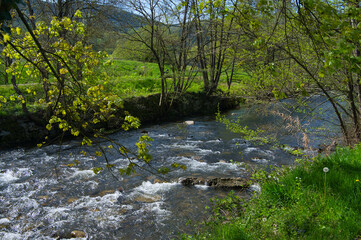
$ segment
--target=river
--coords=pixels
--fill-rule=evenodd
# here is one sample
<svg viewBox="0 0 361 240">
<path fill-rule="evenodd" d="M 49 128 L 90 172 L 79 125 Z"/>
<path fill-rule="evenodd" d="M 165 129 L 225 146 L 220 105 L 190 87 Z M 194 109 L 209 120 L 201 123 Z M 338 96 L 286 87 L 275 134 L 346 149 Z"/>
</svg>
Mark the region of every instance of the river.
<svg viewBox="0 0 361 240">
<path fill-rule="evenodd" d="M 188 167 L 185 171 L 180 169 L 166 175 L 167 182 L 160 178 L 142 170 L 131 176 L 120 176 L 116 168 L 113 172 L 106 171 L 96 175 L 91 169 L 95 166 L 105 166 L 104 160 L 85 156 L 80 153 L 84 149 L 73 141 L 62 145 L 53 145 L 41 148 L 8 150 L 0 152 L 0 239 L 56 239 L 68 237 L 73 230 L 83 231 L 88 239 L 167 239 L 176 238 L 180 232 L 193 232 L 193 224 L 204 219 L 209 215 L 204 206 L 209 205 L 209 198 L 225 196 L 229 191 L 204 186 L 188 187 L 182 186 L 179 182 L 179 177 L 243 177 L 247 175 L 246 165 L 253 167 L 273 165 L 278 166 L 293 164 L 295 156 L 270 145 L 259 145 L 246 141 L 242 137 L 227 130 L 224 125 L 215 121 L 213 116 L 186 119 L 194 121 L 193 125 L 188 125 L 183 122 L 169 123 L 144 127 L 138 130 L 113 134 L 112 137 L 126 146 L 133 146 L 143 131 L 147 131 L 150 137 L 154 139 L 149 150 L 153 157 L 152 166 L 156 168 L 176 162 L 181 163 Z M 281 144 L 286 144 L 292 147 L 300 147 L 300 136 L 284 128 L 285 122 L 281 119 L 264 111 L 264 104 L 245 107 L 227 113 L 227 117 L 233 119 L 241 117 L 241 123 L 267 129 L 270 134 L 276 134 Z M 316 149 L 328 140 L 324 136 L 338 134 L 329 124 L 326 131 L 314 131 L 324 126 L 318 121 L 306 124 L 314 133 L 310 141 Z M 110 161 L 118 167 L 126 166 L 127 160 L 110 153 Z M 252 188 L 242 192 L 237 191 L 236 194 L 246 197 L 254 190 Z M 280 104 L 273 104 L 272 108 L 282 109 Z M 70 166 L 76 160 L 80 161 L 79 165 Z"/>
</svg>

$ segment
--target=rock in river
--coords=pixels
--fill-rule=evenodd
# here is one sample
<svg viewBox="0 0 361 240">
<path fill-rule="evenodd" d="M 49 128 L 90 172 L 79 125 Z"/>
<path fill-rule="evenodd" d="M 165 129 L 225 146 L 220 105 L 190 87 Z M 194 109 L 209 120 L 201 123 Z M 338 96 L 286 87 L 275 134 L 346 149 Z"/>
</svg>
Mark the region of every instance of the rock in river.
<svg viewBox="0 0 361 240">
<path fill-rule="evenodd" d="M 187 186 L 202 185 L 206 185 L 211 187 L 220 188 L 248 188 L 249 186 L 248 180 L 244 178 L 237 177 L 231 178 L 233 177 L 225 178 L 204 178 L 192 177 L 188 177 L 186 178 L 180 178 L 179 181 L 182 185 Z"/>
<path fill-rule="evenodd" d="M 86 237 L 86 233 L 82 231 L 76 230 L 75 230 L 71 232 L 71 236 L 74 238 L 84 238 Z"/>
</svg>

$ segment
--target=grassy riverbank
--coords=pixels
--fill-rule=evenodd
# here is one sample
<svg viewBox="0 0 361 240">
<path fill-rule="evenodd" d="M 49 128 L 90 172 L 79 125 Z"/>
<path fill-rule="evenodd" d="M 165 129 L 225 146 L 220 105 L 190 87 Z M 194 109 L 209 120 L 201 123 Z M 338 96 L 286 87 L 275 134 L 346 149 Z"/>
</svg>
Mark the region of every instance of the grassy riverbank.
<svg viewBox="0 0 361 240">
<path fill-rule="evenodd" d="M 126 60 L 110 59 L 110 63 L 102 65 L 98 70 L 99 74 L 107 76 L 107 82 L 102 78 L 95 82 L 91 82 L 92 85 L 104 84 L 104 91 L 117 96 L 122 99 L 157 94 L 161 92 L 161 85 L 159 68 L 156 63 L 134 61 L 130 60 Z M 43 88 L 41 79 L 36 77 L 30 78 L 24 73 L 16 78 L 19 89 L 23 94 L 29 110 L 34 112 L 45 107 L 45 103 L 39 103 L 39 99 L 44 97 Z M 15 93 L 12 84 L 0 84 L 0 95 L 7 99 L 6 103 L 0 101 L 2 107 L 0 107 L 0 115 L 22 115 L 22 110 L 21 103 L 22 99 L 19 98 L 19 94 Z M 250 78 L 247 74 L 240 70 L 235 72 L 235 79 L 229 92 L 231 95 L 244 96 L 244 86 L 242 83 L 242 79 Z M 199 73 L 186 92 L 203 92 L 203 82 Z M 226 80 L 226 76 L 222 74 L 219 89 L 224 92 L 228 91 Z M 172 86 L 170 77 L 168 86 Z M 28 69 L 24 68 L 23 73 Z"/>
<path fill-rule="evenodd" d="M 262 191 L 256 193 L 249 202 L 241 204 L 242 200 L 234 196 L 230 196 L 223 200 L 218 199 L 213 209 L 215 214 L 201 229 L 198 233 L 192 236 L 183 236 L 183 239 L 311 239 L 358 239 L 361 235 L 361 178 L 361 145 L 357 145 L 354 149 L 347 148 L 339 149 L 330 156 L 318 158 L 311 162 L 305 160 L 296 166 L 288 169 L 276 170 L 269 174 L 259 171 L 256 175 Z"/>
</svg>

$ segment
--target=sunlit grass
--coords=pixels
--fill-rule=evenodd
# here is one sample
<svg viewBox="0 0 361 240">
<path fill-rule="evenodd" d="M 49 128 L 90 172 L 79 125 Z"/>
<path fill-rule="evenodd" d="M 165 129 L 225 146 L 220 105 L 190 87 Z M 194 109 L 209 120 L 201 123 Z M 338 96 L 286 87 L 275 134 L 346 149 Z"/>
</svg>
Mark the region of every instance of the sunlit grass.
<svg viewBox="0 0 361 240">
<path fill-rule="evenodd" d="M 255 194 L 249 202 L 243 206 L 244 210 L 241 214 L 225 222 L 215 220 L 208 222 L 205 230 L 193 236 L 184 237 L 184 239 L 225 239 L 220 232 L 241 232 L 250 239 L 359 239 L 361 231 L 361 182 L 361 146 L 357 145 L 354 149 L 345 148 L 339 149 L 329 157 L 318 158 L 311 162 L 305 162 L 286 170 L 281 173 L 276 171 L 266 174 L 267 178 L 258 178 L 261 183 L 261 192 Z M 325 166 L 330 170 L 324 173 Z M 208 237 L 203 238 L 206 233 Z"/>
</svg>

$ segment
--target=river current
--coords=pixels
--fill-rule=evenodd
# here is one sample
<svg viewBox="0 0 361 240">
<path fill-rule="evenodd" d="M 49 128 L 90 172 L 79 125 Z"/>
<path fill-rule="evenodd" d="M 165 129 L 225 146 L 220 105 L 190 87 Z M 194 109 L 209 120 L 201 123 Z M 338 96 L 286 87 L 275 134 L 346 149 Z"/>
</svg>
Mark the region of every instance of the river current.
<svg viewBox="0 0 361 240">
<path fill-rule="evenodd" d="M 246 165 L 252 168 L 271 165 L 279 166 L 293 164 L 294 156 L 279 148 L 269 145 L 259 145 L 243 139 L 240 135 L 232 133 L 211 116 L 188 119 L 195 123 L 187 126 L 183 121 L 158 125 L 146 126 L 138 130 L 113 134 L 112 137 L 131 149 L 144 130 L 154 139 L 149 150 L 153 157 L 152 166 L 156 168 L 176 162 L 186 165 L 186 170 L 179 169 L 170 173 L 165 177 L 167 181 L 144 170 L 140 170 L 132 176 L 121 176 L 116 169 L 95 174 L 91 169 L 95 166 L 105 166 L 104 160 L 86 156 L 80 153 L 84 149 L 75 142 L 38 148 L 0 151 L 0 239 L 58 239 L 70 237 L 72 231 L 78 230 L 86 234 L 85 239 L 174 239 L 182 232 L 192 233 L 194 228 L 192 223 L 206 219 L 209 214 L 205 209 L 211 197 L 224 197 L 230 190 L 214 189 L 206 186 L 184 187 L 179 182 L 180 177 L 247 177 Z M 242 123 L 250 126 L 268 129 L 270 134 L 276 134 L 281 144 L 286 144 L 293 148 L 301 146 L 300 134 L 292 134 L 289 129 L 285 129 L 285 120 L 260 110 L 261 106 L 251 106 L 228 112 L 227 117 L 233 119 L 240 118 Z M 325 139 L 325 135 L 331 136 L 334 128 L 329 125 L 326 131 L 319 131 L 311 137 L 313 146 L 317 148 L 329 140 Z M 119 168 L 127 165 L 128 160 L 110 153 L 110 161 Z M 321 122 L 306 123 L 309 129 L 321 129 Z M 257 187 L 254 187 L 242 192 L 236 190 L 236 194 L 246 197 Z M 75 160 L 80 162 L 74 165 Z"/>
</svg>

